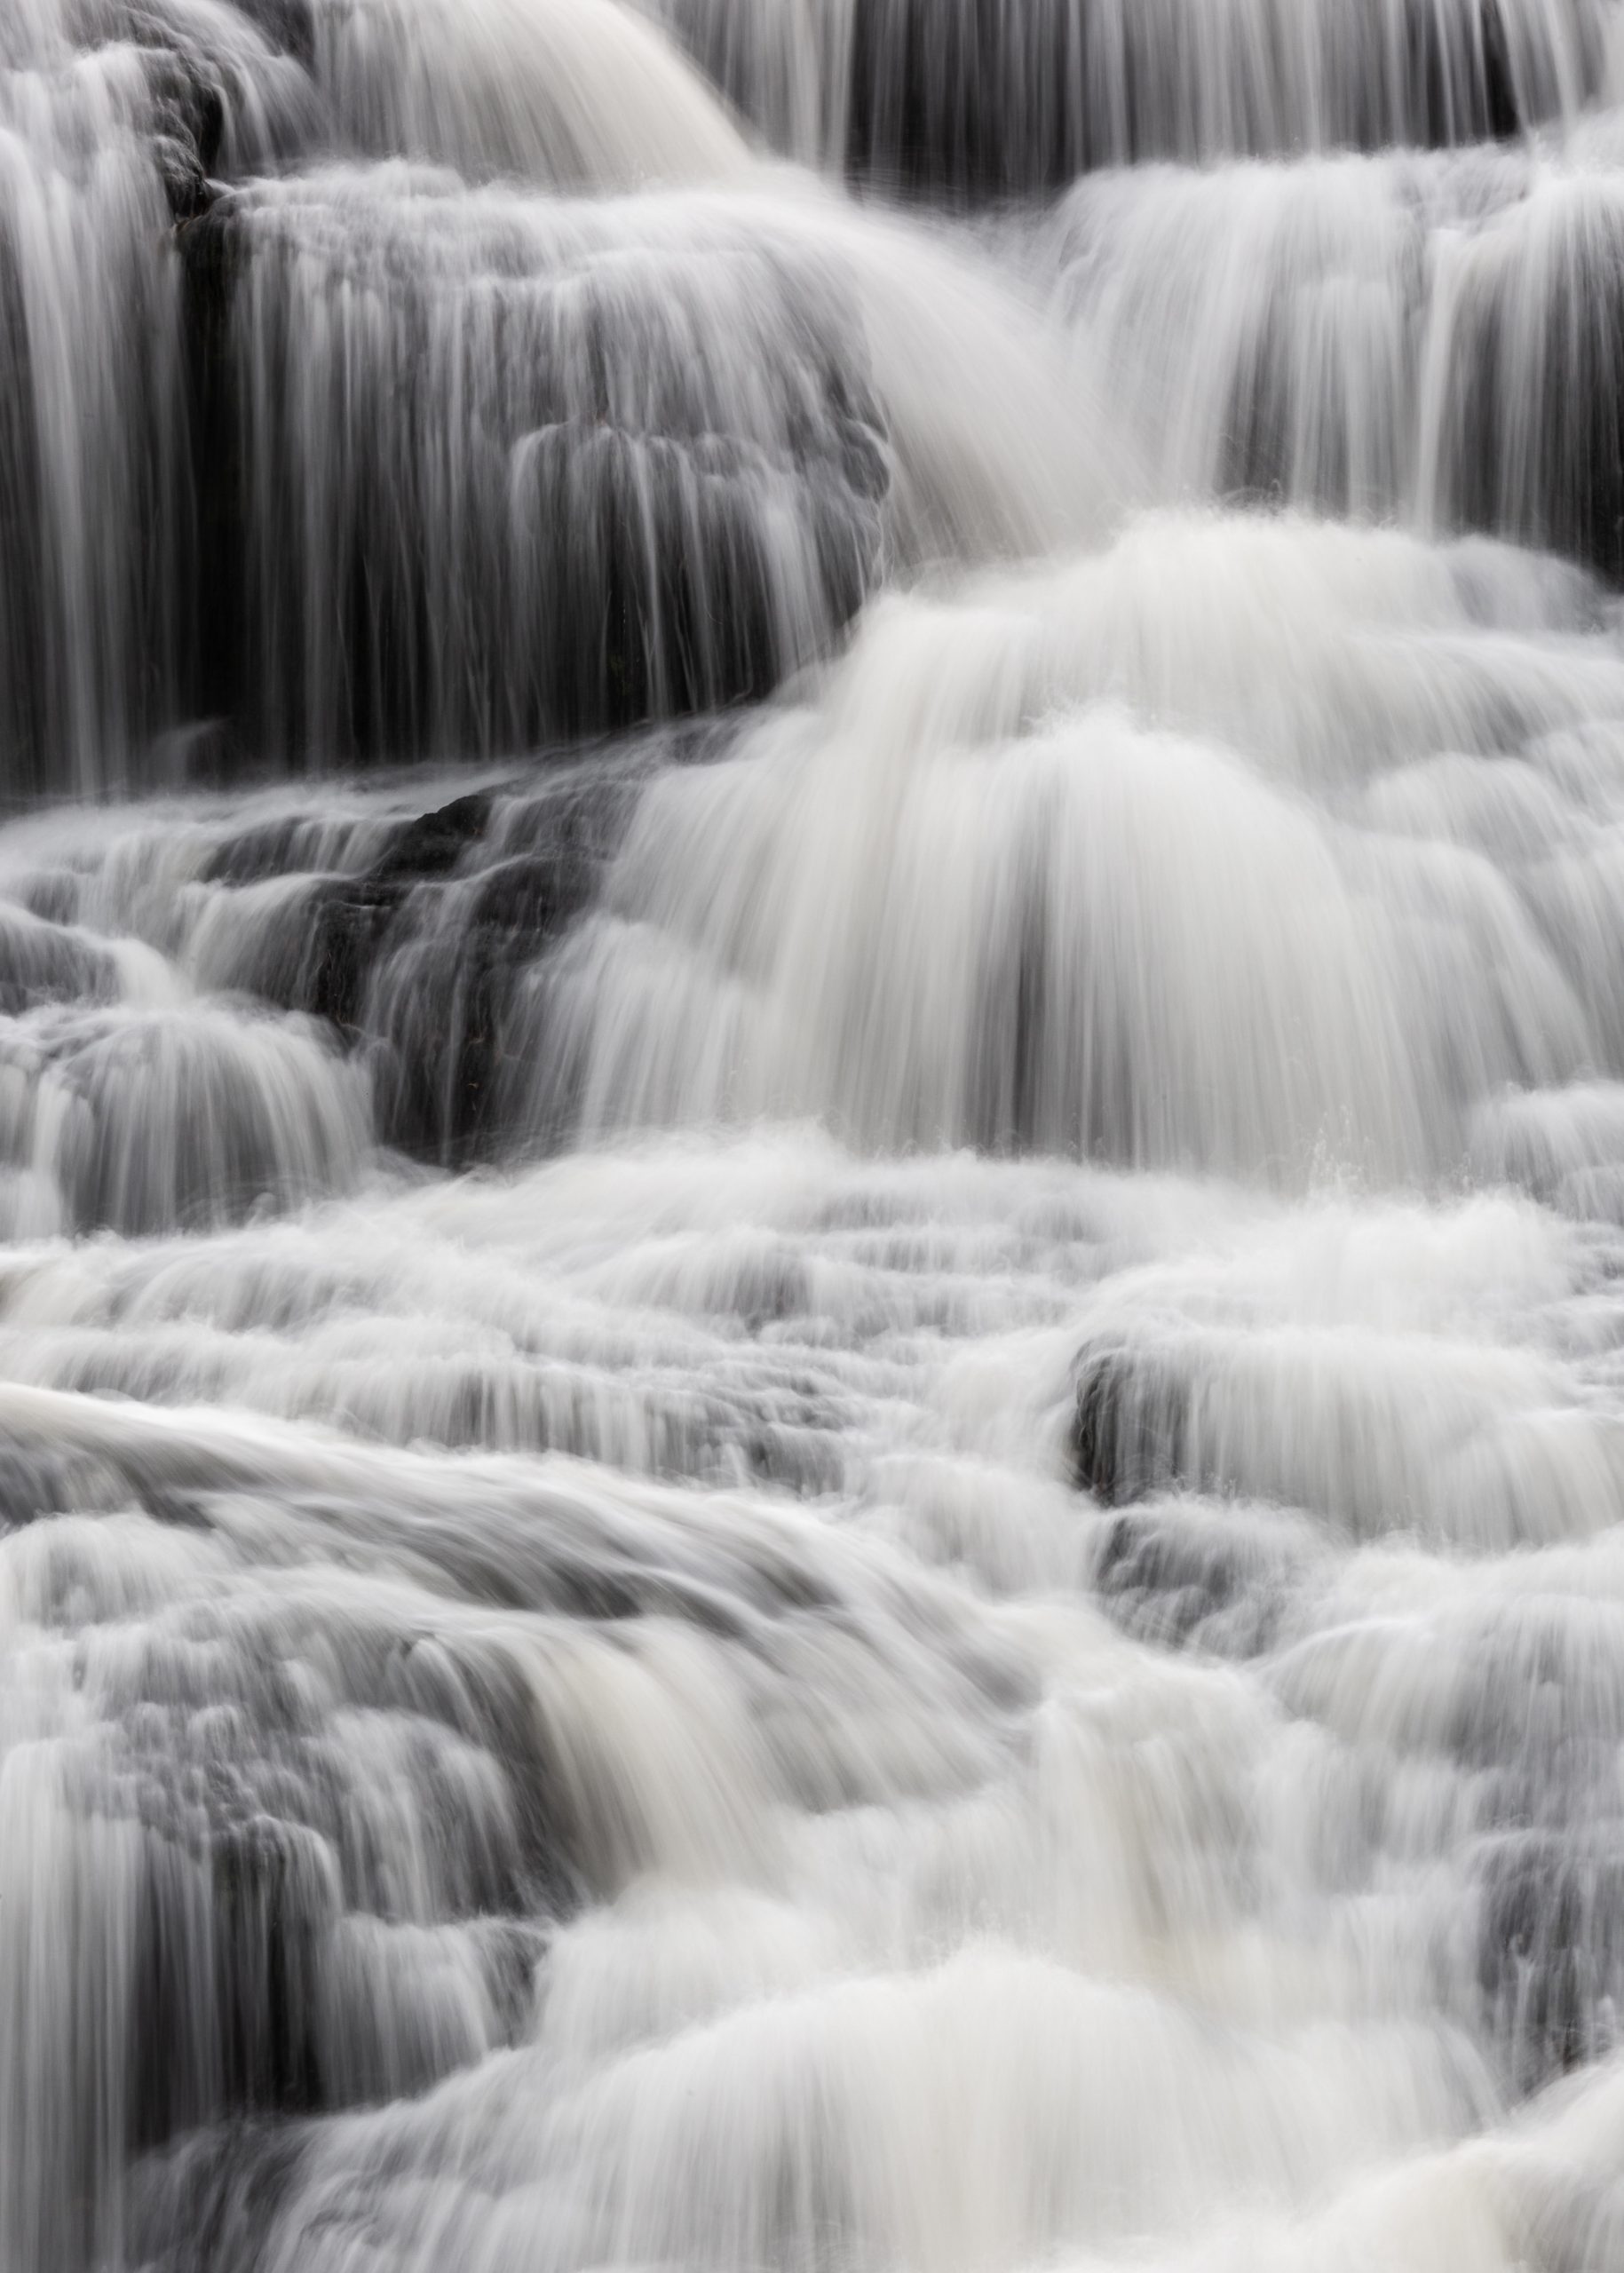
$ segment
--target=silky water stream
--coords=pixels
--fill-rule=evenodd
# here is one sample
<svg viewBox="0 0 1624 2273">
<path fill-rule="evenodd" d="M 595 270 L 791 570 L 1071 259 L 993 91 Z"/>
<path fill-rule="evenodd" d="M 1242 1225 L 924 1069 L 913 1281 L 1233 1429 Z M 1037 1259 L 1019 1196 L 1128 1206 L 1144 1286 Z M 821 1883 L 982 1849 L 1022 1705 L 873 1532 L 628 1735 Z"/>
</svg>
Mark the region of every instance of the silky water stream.
<svg viewBox="0 0 1624 2273">
<path fill-rule="evenodd" d="M 1609 0 L 11 0 L 0 25 L 0 2273 L 1622 2273 L 1624 2199 L 1624 24 Z"/>
</svg>

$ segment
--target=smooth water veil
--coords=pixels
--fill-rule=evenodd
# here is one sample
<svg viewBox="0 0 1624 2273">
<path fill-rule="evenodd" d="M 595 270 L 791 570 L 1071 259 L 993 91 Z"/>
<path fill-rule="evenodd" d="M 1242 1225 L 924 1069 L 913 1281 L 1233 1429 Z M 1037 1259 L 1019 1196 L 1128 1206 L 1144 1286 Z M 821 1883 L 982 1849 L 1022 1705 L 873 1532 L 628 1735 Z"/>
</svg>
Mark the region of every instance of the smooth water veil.
<svg viewBox="0 0 1624 2273">
<path fill-rule="evenodd" d="M 0 2273 L 1624 2273 L 1624 8 L 1586 0 L 0 0 Z"/>
</svg>

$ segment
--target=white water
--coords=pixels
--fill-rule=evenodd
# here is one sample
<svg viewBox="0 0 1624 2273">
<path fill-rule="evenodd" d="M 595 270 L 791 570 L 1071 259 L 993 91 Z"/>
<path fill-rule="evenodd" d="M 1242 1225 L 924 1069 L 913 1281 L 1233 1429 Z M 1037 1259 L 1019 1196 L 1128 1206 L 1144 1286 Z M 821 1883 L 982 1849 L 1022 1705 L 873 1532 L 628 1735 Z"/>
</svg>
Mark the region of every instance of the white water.
<svg viewBox="0 0 1624 2273">
<path fill-rule="evenodd" d="M 713 705 L 766 688 L 831 647 L 866 593 L 891 574 L 937 562 L 1022 554 L 1106 525 L 1110 505 L 1135 494 L 1132 454 L 1102 447 L 1092 417 L 1078 413 L 1058 340 L 966 249 L 895 223 L 866 225 L 807 182 L 584 203 L 499 187 L 470 194 L 456 176 L 395 167 L 312 172 L 242 192 L 221 226 L 250 272 L 231 318 L 245 461 L 248 615 L 270 748 L 318 761 L 360 738 L 409 752 L 506 751 L 549 733 Z M 364 622 L 345 636 L 355 588 L 364 588 Z"/>
<path fill-rule="evenodd" d="M 401 155 L 453 166 L 469 176 L 512 175 L 562 187 L 630 188 L 645 183 L 703 180 L 739 172 L 748 164 L 748 151 L 698 76 L 615 0 L 314 0 L 314 76 L 329 95 L 341 144 L 381 157 Z"/>
<path fill-rule="evenodd" d="M 0 24 L 0 2273 L 1613 2273 L 1624 2254 L 1624 253 L 1619 24 L 1605 0 L 907 6 L 432 0 L 33 0 Z"/>
<path fill-rule="evenodd" d="M 1624 180 L 1616 115 L 1606 114 L 1561 145 L 1236 166 L 1213 178 L 1174 168 L 1104 176 L 1078 184 L 1038 231 L 1037 268 L 1073 332 L 1080 384 L 1115 384 L 1158 464 L 1168 493 L 1250 493 L 1376 520 L 1398 515 L 1430 534 L 1463 526 L 1493 529 L 1587 558 L 1616 577 L 1622 559 L 1614 471 L 1620 462 L 1618 287 L 1624 266 Z"/>
</svg>

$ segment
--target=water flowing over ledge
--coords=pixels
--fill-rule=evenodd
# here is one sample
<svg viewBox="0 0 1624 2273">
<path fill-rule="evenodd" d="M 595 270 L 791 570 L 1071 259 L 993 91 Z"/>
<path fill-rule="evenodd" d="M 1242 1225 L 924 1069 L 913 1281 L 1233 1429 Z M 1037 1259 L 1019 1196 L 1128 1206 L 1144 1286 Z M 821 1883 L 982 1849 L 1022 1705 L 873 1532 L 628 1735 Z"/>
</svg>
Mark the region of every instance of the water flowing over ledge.
<svg viewBox="0 0 1624 2273">
<path fill-rule="evenodd" d="M 1422 8 L 1399 0 L 1034 0 L 1015 11 L 978 0 L 807 0 L 764 10 L 746 0 L 659 0 L 659 12 L 770 142 L 808 163 L 852 167 L 912 188 L 960 195 L 1041 191 L 1088 169 L 1172 158 L 1191 162 L 1299 150 L 1462 144 L 1572 116 L 1607 78 L 1613 15 L 1596 0 L 1447 0 Z"/>
<path fill-rule="evenodd" d="M 5 2273 L 1598 2273 L 1624 2261 L 1624 34 L 1596 0 L 22 0 L 0 24 L 0 2266 Z"/>
</svg>

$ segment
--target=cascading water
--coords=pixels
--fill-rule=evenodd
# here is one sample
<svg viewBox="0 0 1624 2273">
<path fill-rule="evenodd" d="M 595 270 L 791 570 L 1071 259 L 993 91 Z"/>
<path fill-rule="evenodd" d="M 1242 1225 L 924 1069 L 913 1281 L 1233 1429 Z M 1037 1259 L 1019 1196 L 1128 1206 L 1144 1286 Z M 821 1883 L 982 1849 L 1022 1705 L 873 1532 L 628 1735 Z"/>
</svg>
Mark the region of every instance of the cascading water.
<svg viewBox="0 0 1624 2273">
<path fill-rule="evenodd" d="M 1483 529 L 1578 556 L 1616 582 L 1624 574 L 1624 144 L 1612 114 L 1556 147 L 1240 165 L 1215 177 L 1166 168 L 1082 181 L 1036 227 L 1034 259 L 1058 314 L 1072 328 L 1080 382 L 1107 373 L 1148 433 L 1166 492 L 1265 496 L 1373 519 L 1398 515 L 1428 533 Z"/>
<path fill-rule="evenodd" d="M 1624 2253 L 1624 29 L 1614 0 L 44 0 L 0 20 L 0 2273 L 526 2273 L 701 2265 L 719 2273 L 1613 2273 Z"/>
<path fill-rule="evenodd" d="M 810 163 L 852 164 L 883 178 L 955 194 L 1052 188 L 1082 169 L 1163 158 L 1195 160 L 1302 149 L 1462 143 L 1573 116 L 1605 80 L 1613 19 L 1603 0 L 646 0 L 774 146 Z"/>
</svg>

